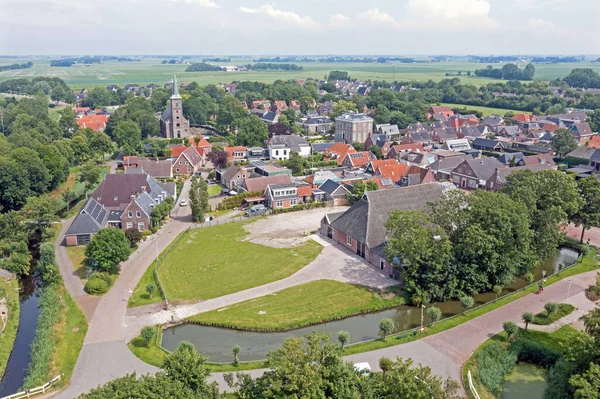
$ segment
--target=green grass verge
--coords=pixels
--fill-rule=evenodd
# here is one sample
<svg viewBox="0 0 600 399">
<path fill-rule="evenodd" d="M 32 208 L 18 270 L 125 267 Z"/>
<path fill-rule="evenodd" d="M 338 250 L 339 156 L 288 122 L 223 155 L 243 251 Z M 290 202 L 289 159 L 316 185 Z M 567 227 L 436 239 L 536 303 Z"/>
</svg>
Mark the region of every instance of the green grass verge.
<svg viewBox="0 0 600 399">
<path fill-rule="evenodd" d="M 222 225 L 185 231 L 164 259 L 158 273 L 169 301 L 174 302 L 215 298 L 282 279 L 296 272 L 316 258 L 322 249 L 320 245 L 311 240 L 292 248 L 273 248 L 242 240 L 247 234 L 243 227 L 243 223 L 230 223 Z M 143 294 L 146 282 L 143 278 L 134 293 L 135 306 L 143 304 L 135 295 Z M 161 297 L 157 296 L 147 300 L 146 303 L 159 302 Z"/>
<path fill-rule="evenodd" d="M 19 321 L 20 312 L 19 293 L 19 289 L 17 280 L 7 280 L 0 277 L 0 298 L 5 298 L 8 312 L 8 317 L 5 328 L 0 335 L 0 380 L 5 372 L 8 360 L 12 351 L 16 337 Z"/>
<path fill-rule="evenodd" d="M 291 287 L 272 294 L 243 302 L 224 308 L 192 316 L 188 320 L 205 324 L 253 330 L 266 330 L 271 331 L 286 330 L 346 317 L 350 315 L 375 311 L 394 306 L 405 304 L 405 298 L 393 292 L 389 292 L 382 295 L 363 287 L 330 280 L 319 280 Z"/>
<path fill-rule="evenodd" d="M 208 188 L 208 194 L 211 195 L 216 195 L 221 193 L 222 189 L 222 188 L 220 185 L 216 184 L 212 185 L 209 185 Z"/>
<path fill-rule="evenodd" d="M 164 297 L 154 273 L 157 264 L 156 259 L 145 272 L 133 292 L 133 301 L 130 297 L 128 304 L 128 307 L 142 306 L 163 301 Z M 152 294 L 152 299 L 146 290 L 147 284 L 154 284 L 158 289 Z"/>
<path fill-rule="evenodd" d="M 53 335 L 56 341 L 56 345 L 52 358 L 50 370 L 49 374 L 46 378 L 50 379 L 60 374 L 63 376 L 60 381 L 55 384 L 56 387 L 62 387 L 68 385 L 78 359 L 88 327 L 87 321 L 83 313 L 66 289 L 61 285 L 60 292 L 63 298 L 64 304 L 61 314 L 61 320 L 58 324 L 54 326 Z"/>
<path fill-rule="evenodd" d="M 520 329 L 517 334 L 517 338 L 524 338 L 534 341 L 559 352 L 563 351 L 568 340 L 581 333 L 568 325 L 550 333 Z M 496 399 L 496 396 L 491 393 L 485 386 L 478 381 L 476 377 L 477 373 L 477 354 L 486 347 L 494 342 L 506 343 L 506 333 L 502 332 L 493 336 L 478 347 L 468 360 L 464 364 L 462 369 L 463 381 L 469 393 L 469 397 L 473 397 L 468 389 L 468 381 L 467 372 L 471 371 L 474 386 L 481 399 Z"/>
<path fill-rule="evenodd" d="M 84 263 L 86 258 L 85 253 L 85 246 L 67 246 L 66 249 L 68 255 L 72 263 L 76 273 L 80 280 L 84 282 L 87 278 L 87 271 Z"/>
<path fill-rule="evenodd" d="M 576 309 L 573 305 L 562 303 L 559 304 L 557 304 L 557 308 L 555 312 L 553 312 L 549 317 L 545 310 L 535 315 L 535 317 L 532 324 L 541 325 L 547 325 L 551 324 L 559 319 L 568 315 Z"/>
</svg>

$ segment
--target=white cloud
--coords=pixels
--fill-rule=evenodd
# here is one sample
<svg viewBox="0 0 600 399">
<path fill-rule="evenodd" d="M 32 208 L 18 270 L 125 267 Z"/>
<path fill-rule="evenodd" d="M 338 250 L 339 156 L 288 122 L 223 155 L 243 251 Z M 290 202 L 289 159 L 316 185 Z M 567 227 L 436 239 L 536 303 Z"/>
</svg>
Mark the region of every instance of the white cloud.
<svg viewBox="0 0 600 399">
<path fill-rule="evenodd" d="M 344 27 L 348 25 L 350 23 L 351 19 L 350 17 L 340 14 L 333 14 L 329 19 L 329 25 L 332 27 Z"/>
<path fill-rule="evenodd" d="M 206 8 L 219 8 L 219 5 L 210 0 L 182 0 L 187 4 L 193 4 Z"/>
<path fill-rule="evenodd" d="M 537 8 L 547 8 L 552 6 L 561 4 L 566 2 L 569 0 L 512 0 L 512 4 L 520 8 L 530 9 Z"/>
<path fill-rule="evenodd" d="M 239 11 L 249 14 L 263 15 L 271 18 L 279 20 L 280 22 L 291 23 L 303 28 L 312 28 L 316 27 L 315 22 L 308 16 L 303 17 L 293 12 L 279 10 L 270 5 L 263 5 L 262 7 L 253 9 L 245 7 L 240 7 Z"/>
<path fill-rule="evenodd" d="M 441 30 L 449 29 L 454 30 L 466 30 L 475 26 L 492 28 L 497 26 L 496 22 L 490 18 L 491 5 L 488 0 L 408 0 L 407 7 L 408 21 L 411 27 L 416 27 L 421 26 L 437 28 Z"/>
<path fill-rule="evenodd" d="M 401 28 L 401 24 L 388 13 L 379 11 L 377 8 L 373 8 L 359 14 L 358 17 L 359 18 L 365 19 L 381 28 L 390 28 L 397 29 Z"/>
</svg>

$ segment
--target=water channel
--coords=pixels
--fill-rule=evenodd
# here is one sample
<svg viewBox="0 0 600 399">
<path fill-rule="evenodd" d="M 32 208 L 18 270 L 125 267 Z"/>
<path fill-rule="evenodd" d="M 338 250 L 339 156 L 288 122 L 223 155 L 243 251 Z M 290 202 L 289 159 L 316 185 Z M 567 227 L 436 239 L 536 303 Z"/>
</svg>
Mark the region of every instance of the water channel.
<svg viewBox="0 0 600 399">
<path fill-rule="evenodd" d="M 232 362 L 231 348 L 236 345 L 240 345 L 241 349 L 240 358 L 243 362 L 266 359 L 267 353 L 280 347 L 284 340 L 290 336 L 301 337 L 314 331 L 329 332 L 333 338 L 341 329 L 350 332 L 350 344 L 379 337 L 378 325 L 381 318 L 390 318 L 394 320 L 396 331 L 403 331 L 412 329 L 419 326 L 421 321 L 421 314 L 420 309 L 412 306 L 399 306 L 391 309 L 290 331 L 273 333 L 251 332 L 189 324 L 184 324 L 169 328 L 164 331 L 162 342 L 163 347 L 171 351 L 175 349 L 180 341 L 184 340 L 192 342 L 200 352 L 205 353 L 212 362 Z M 554 257 L 535 268 L 532 272 L 537 280 L 542 278 L 542 270 L 549 276 L 559 271 L 559 265 L 569 266 L 576 262 L 579 253 L 569 248 L 561 248 Z M 463 311 L 459 301 L 446 301 L 434 305 L 442 309 L 442 318 L 446 318 L 457 314 Z M 476 306 L 483 304 L 495 299 L 494 292 L 475 295 Z M 524 280 L 519 279 L 505 289 L 502 295 L 515 291 L 527 285 Z M 428 323 L 426 315 L 424 323 Z"/>
<path fill-rule="evenodd" d="M 38 307 L 39 297 L 39 287 L 37 278 L 33 274 L 35 269 L 35 265 L 39 257 L 39 242 L 34 238 L 29 243 L 31 255 L 32 254 L 31 275 L 19 281 L 20 316 L 18 329 L 14 346 L 8 361 L 5 373 L 0 382 L 0 397 L 8 396 L 17 392 L 22 386 L 27 373 L 30 360 L 30 345 L 34 338 L 38 320 L 39 311 Z"/>
</svg>

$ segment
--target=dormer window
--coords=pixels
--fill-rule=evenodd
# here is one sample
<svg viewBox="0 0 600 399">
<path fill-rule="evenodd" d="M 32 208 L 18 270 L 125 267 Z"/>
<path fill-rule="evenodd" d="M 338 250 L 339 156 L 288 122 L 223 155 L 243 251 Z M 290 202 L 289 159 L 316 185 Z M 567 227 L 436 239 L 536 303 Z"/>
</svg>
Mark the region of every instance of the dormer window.
<svg viewBox="0 0 600 399">
<path fill-rule="evenodd" d="M 116 195 L 114 198 L 114 201 L 117 201 L 118 199 L 118 198 Z"/>
</svg>

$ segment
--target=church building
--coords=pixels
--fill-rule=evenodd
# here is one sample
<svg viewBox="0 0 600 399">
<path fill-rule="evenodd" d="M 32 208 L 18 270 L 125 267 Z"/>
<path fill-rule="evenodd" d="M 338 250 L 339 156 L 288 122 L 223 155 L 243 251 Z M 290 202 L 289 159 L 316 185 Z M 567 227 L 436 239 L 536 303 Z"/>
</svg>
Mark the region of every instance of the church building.
<svg viewBox="0 0 600 399">
<path fill-rule="evenodd" d="M 178 86 L 175 74 L 173 78 L 172 95 L 166 109 L 163 113 L 160 120 L 161 136 L 164 138 L 179 138 L 190 137 L 191 134 L 188 120 L 183 116 L 182 98 L 179 94 Z"/>
</svg>

